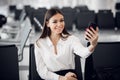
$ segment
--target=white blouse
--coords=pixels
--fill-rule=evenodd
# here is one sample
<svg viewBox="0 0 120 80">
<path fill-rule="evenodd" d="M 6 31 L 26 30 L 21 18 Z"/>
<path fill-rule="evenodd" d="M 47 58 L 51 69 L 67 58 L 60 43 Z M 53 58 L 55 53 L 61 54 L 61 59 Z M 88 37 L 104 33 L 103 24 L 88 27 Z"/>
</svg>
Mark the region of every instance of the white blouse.
<svg viewBox="0 0 120 80">
<path fill-rule="evenodd" d="M 75 66 L 74 53 L 80 56 L 80 57 L 87 58 L 91 53 L 88 48 L 89 47 L 84 47 L 80 42 L 79 38 L 76 37 L 72 35 L 70 36 L 65 40 L 61 39 L 58 42 L 56 48 L 57 46 L 57 54 L 55 54 L 54 46 L 53 45 L 49 37 L 39 39 L 37 43 L 35 43 L 35 57 L 37 70 L 39 74 L 41 77 L 42 78 L 48 80 L 57 80 L 59 79 L 59 75 L 53 72 L 67 69 L 75 69 Z"/>
</svg>

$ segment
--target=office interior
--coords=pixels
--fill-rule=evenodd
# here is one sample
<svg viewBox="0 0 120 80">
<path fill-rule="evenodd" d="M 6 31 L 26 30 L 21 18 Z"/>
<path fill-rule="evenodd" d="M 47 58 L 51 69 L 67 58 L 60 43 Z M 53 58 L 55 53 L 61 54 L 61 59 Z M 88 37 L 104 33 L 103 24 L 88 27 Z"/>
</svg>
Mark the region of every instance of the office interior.
<svg viewBox="0 0 120 80">
<path fill-rule="evenodd" d="M 120 80 L 120 48 L 119 50 L 120 44 L 120 0 L 51 0 L 0 0 L 0 61 L 1 67 L 0 72 L 0 80 L 36 80 L 32 77 L 35 73 L 31 71 L 32 66 L 31 61 L 31 45 L 33 45 L 38 38 L 39 38 L 42 31 L 42 27 L 44 19 L 45 12 L 49 9 L 53 7 L 58 8 L 63 12 L 65 16 L 66 28 L 71 34 L 73 34 L 78 37 L 84 46 L 87 46 L 88 41 L 84 39 L 84 34 L 85 30 L 91 21 L 97 24 L 99 28 L 99 33 L 98 46 L 90 57 L 91 58 L 85 59 L 80 59 L 80 61 L 82 80 L 95 80 L 96 75 L 100 78 L 98 80 Z"/>
</svg>

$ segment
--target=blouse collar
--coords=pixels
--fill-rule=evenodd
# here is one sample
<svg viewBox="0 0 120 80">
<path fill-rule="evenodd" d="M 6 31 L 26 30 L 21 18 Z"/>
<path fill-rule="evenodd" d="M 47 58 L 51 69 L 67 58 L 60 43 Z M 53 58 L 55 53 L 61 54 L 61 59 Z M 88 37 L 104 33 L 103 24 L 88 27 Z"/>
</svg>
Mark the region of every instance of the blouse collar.
<svg viewBox="0 0 120 80">
<path fill-rule="evenodd" d="M 48 46 L 53 46 L 53 44 L 49 37 L 45 38 L 47 39 L 47 42 Z M 64 43 L 62 39 L 60 37 L 60 39 L 57 44 L 58 45 L 63 45 Z"/>
</svg>

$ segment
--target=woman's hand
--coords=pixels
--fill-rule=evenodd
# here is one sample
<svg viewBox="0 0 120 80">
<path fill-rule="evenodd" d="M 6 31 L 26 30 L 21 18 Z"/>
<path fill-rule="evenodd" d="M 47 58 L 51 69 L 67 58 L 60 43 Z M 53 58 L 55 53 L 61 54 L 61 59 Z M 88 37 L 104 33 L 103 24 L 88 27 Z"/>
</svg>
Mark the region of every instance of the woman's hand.
<svg viewBox="0 0 120 80">
<path fill-rule="evenodd" d="M 76 80 L 77 77 L 75 73 L 70 72 L 66 73 L 65 77 L 69 78 L 69 77 L 74 78 L 72 80 Z M 74 79 L 75 78 L 75 79 Z"/>
<path fill-rule="evenodd" d="M 87 27 L 85 34 L 85 38 L 89 40 L 90 44 L 90 51 L 92 52 L 97 44 L 98 42 L 98 34 L 99 30 L 97 26 L 95 31 L 91 26 L 89 30 Z"/>
<path fill-rule="evenodd" d="M 60 76 L 59 80 L 77 80 L 77 77 L 75 73 L 69 72 L 68 73 L 67 72 L 65 76 Z"/>
</svg>

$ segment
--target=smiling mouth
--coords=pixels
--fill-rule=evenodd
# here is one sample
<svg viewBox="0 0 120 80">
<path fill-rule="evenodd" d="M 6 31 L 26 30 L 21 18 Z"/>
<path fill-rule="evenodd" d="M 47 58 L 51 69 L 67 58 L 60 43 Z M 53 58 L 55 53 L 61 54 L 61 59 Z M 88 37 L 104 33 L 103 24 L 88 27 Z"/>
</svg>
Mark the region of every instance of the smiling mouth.
<svg viewBox="0 0 120 80">
<path fill-rule="evenodd" d="M 57 28 L 57 30 L 62 30 L 62 28 Z"/>
</svg>

